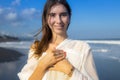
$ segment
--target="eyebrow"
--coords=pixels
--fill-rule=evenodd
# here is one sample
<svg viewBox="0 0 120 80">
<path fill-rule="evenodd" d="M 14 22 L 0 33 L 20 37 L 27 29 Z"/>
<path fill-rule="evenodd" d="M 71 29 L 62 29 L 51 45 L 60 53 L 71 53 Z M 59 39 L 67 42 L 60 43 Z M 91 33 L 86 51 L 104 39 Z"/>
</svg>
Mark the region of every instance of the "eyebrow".
<svg viewBox="0 0 120 80">
<path fill-rule="evenodd" d="M 68 12 L 62 12 L 59 14 L 68 14 Z M 48 14 L 55 14 L 57 13 L 51 12 Z"/>
</svg>

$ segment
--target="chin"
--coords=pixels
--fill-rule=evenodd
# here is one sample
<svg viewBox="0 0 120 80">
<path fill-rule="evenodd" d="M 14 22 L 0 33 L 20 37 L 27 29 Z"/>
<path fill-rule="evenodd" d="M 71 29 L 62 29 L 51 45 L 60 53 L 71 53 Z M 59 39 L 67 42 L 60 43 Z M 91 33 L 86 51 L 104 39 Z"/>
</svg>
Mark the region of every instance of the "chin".
<svg viewBox="0 0 120 80">
<path fill-rule="evenodd" d="M 53 31 L 57 34 L 62 34 L 66 33 L 66 30 L 64 29 L 56 29 Z"/>
<path fill-rule="evenodd" d="M 66 32 L 60 31 L 56 31 L 55 33 L 59 35 L 63 34 L 64 33 Z"/>
</svg>

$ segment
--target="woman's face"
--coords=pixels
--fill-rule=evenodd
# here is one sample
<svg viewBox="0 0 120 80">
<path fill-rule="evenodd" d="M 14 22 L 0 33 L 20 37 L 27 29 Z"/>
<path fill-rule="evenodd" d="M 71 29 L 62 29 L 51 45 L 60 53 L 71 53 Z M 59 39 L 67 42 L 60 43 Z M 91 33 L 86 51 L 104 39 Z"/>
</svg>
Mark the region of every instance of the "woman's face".
<svg viewBox="0 0 120 80">
<path fill-rule="evenodd" d="M 53 6 L 52 6 L 49 13 L 48 14 L 48 22 L 47 22 L 49 27 L 50 27 L 51 30 L 53 34 L 64 35 L 66 34 L 66 32 L 68 25 L 70 21 L 70 18 L 67 10 L 65 6 L 61 4 L 57 4 Z"/>
</svg>

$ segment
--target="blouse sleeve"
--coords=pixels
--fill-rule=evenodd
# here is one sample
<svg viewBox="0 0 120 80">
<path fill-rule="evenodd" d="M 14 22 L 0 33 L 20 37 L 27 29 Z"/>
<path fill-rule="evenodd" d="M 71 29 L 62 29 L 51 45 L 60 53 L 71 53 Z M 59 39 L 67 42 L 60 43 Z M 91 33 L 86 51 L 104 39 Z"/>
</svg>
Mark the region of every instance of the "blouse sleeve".
<svg viewBox="0 0 120 80">
<path fill-rule="evenodd" d="M 19 73 L 17 74 L 20 80 L 28 80 L 30 76 L 33 72 L 36 66 L 37 62 L 35 57 L 33 57 L 33 51 L 29 51 L 27 62 Z"/>
<path fill-rule="evenodd" d="M 84 59 L 81 71 L 88 79 L 89 80 L 99 80 L 96 69 L 93 56 L 91 50 L 92 49 L 89 49 L 86 55 L 85 57 L 84 55 Z"/>
<path fill-rule="evenodd" d="M 76 47 L 75 45 L 73 48 L 74 49 L 68 50 L 67 51 L 67 58 L 70 63 L 74 66 L 75 70 L 76 71 L 77 71 L 84 76 L 87 77 L 88 80 L 99 80 L 98 77 L 95 65 L 91 50 L 90 46 L 86 43 L 83 43 L 82 46 L 79 42 Z"/>
</svg>

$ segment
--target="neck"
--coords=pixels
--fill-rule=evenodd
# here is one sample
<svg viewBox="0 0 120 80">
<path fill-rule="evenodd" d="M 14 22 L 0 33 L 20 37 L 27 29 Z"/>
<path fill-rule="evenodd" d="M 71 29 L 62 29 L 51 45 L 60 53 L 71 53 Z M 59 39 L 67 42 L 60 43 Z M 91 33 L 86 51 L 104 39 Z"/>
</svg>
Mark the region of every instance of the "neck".
<svg viewBox="0 0 120 80">
<path fill-rule="evenodd" d="M 65 39 L 67 38 L 67 35 L 53 35 L 53 37 L 51 41 L 51 43 L 55 44 L 59 44 L 60 43 Z"/>
</svg>

